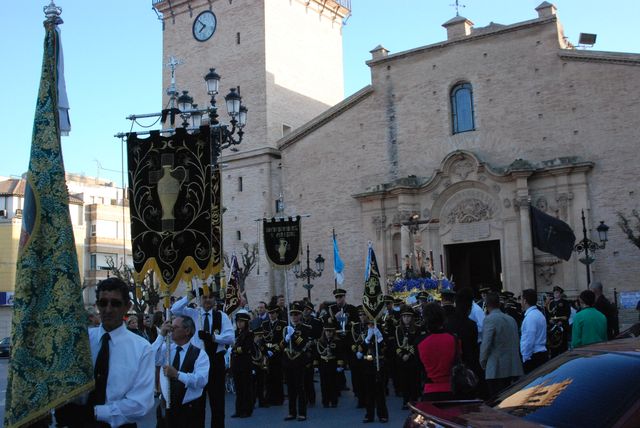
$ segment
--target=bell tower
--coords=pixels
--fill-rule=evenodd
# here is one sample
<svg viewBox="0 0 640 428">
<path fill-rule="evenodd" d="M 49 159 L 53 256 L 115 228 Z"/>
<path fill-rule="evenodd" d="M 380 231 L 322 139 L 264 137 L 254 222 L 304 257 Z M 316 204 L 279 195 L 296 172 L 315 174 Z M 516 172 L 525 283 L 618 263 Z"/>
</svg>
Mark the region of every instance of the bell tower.
<svg viewBox="0 0 640 428">
<path fill-rule="evenodd" d="M 249 109 L 244 139 L 237 152 L 226 151 L 222 154 L 223 202 L 226 209 L 223 222 L 224 249 L 229 255 L 233 250 L 240 254 L 245 243 L 251 245 L 259 241 L 254 220 L 275 215 L 276 201 L 281 191 L 281 163 L 276 141 L 343 99 L 342 25 L 350 13 L 350 0 L 153 0 L 153 6 L 163 21 L 163 64 L 172 56 L 183 62 L 176 73 L 177 90 L 187 90 L 201 109 L 208 106 L 210 97 L 206 93 L 204 75 L 213 67 L 220 76 L 220 94 L 217 98 L 218 112 L 222 123 L 227 117 L 222 96 L 233 87 L 239 86 L 243 104 Z M 282 279 L 270 270 L 261 247 L 259 266 L 247 279 L 247 292 L 251 301 L 263 300 L 275 292 L 282 292 Z M 163 89 L 170 85 L 170 69 L 163 68 Z M 162 102 L 166 105 L 169 97 L 165 94 Z M 294 195 L 284 195 L 284 203 Z"/>
</svg>

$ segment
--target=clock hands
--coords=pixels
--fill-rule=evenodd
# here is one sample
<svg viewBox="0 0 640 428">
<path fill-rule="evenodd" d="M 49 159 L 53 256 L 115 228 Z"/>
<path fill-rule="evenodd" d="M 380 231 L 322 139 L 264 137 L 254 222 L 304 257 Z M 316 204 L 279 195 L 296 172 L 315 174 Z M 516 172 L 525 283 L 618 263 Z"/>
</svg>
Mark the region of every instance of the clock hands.
<svg viewBox="0 0 640 428">
<path fill-rule="evenodd" d="M 206 27 L 207 26 L 200 21 L 197 22 L 201 25 L 201 27 L 199 31 L 200 32 L 202 32 Z"/>
</svg>

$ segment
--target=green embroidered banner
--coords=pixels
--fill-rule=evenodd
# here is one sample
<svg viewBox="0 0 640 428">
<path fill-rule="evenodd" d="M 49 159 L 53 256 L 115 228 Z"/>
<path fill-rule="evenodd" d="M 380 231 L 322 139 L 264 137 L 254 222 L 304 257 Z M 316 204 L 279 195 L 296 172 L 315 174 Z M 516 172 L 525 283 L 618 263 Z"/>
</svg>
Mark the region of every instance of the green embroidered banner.
<svg viewBox="0 0 640 428">
<path fill-rule="evenodd" d="M 48 414 L 50 410 L 93 388 L 93 368 L 87 333 L 86 313 L 83 306 L 81 285 L 74 239 L 68 204 L 68 196 L 61 147 L 58 95 L 58 62 L 60 53 L 59 36 L 56 23 L 47 19 L 41 79 L 35 114 L 30 160 L 24 200 L 22 227 L 17 265 L 11 339 L 12 347 L 6 396 L 5 427 L 20 427 L 31 423 Z"/>
</svg>

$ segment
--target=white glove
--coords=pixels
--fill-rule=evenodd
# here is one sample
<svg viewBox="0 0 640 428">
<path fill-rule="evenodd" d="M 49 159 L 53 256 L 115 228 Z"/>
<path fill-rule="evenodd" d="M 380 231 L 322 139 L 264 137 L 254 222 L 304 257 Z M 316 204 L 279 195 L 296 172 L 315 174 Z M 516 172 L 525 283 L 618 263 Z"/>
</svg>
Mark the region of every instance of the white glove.
<svg viewBox="0 0 640 428">
<path fill-rule="evenodd" d="M 286 331 L 285 341 L 288 342 L 289 342 L 295 330 L 291 326 L 287 326 Z"/>
<path fill-rule="evenodd" d="M 268 357 L 270 358 L 274 355 L 272 351 L 268 350 L 267 353 Z"/>
<path fill-rule="evenodd" d="M 371 338 L 373 337 L 375 333 L 373 328 L 368 328 L 368 332 L 366 337 L 365 340 L 365 341 L 367 344 L 370 343 Z"/>
<path fill-rule="evenodd" d="M 374 334 L 376 337 L 378 343 L 380 343 L 383 339 L 382 333 L 380 331 L 376 326 L 374 329 Z"/>
<path fill-rule="evenodd" d="M 359 360 L 363 358 L 363 353 L 358 351 L 357 353 L 356 351 L 356 356 L 358 360 L 359 358 Z"/>
<path fill-rule="evenodd" d="M 336 371 L 339 373 L 343 372 L 344 370 L 344 368 L 342 367 L 337 367 Z"/>
</svg>

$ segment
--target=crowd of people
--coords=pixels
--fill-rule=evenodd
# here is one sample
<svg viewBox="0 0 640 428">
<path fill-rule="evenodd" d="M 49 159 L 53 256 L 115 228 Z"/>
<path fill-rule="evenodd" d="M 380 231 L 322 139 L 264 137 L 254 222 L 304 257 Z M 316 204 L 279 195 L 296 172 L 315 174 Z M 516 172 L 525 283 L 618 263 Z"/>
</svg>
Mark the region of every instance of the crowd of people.
<svg viewBox="0 0 640 428">
<path fill-rule="evenodd" d="M 516 299 L 512 293 L 482 289 L 481 299 L 474 301 L 474 291 L 468 287 L 455 290 L 442 289 L 438 300 L 426 292 L 420 292 L 411 306 L 391 296 L 384 296 L 386 307 L 381 317 L 373 323 L 362 306 L 347 304 L 345 289 L 333 290 L 335 301 L 316 307 L 306 299 L 287 305 L 283 296 L 276 296 L 268 303 L 259 301 L 251 311 L 246 307 L 233 313 L 233 320 L 221 309 L 219 296 L 212 290 L 196 299 L 194 292 L 175 301 L 170 308 L 171 317 L 165 321 L 162 314 L 126 317 L 131 306 L 127 284 L 114 277 L 98 284 L 96 304 L 99 310 L 99 325 L 93 312 L 88 314 L 95 326 L 89 330 L 90 345 L 95 367 L 96 387 L 89 396 L 61 407 L 55 412 L 58 426 L 86 426 L 87 421 L 101 426 L 130 427 L 154 407 L 154 394 L 161 396 L 156 411 L 159 427 L 204 427 L 207 401 L 211 407 L 211 428 L 223 428 L 227 418 L 251 418 L 255 407 L 283 406 L 284 421 L 306 421 L 308 406 L 337 407 L 342 392 L 350 388 L 357 400 L 355 406 L 363 410 L 363 422 L 388 422 L 387 394 L 401 396 L 404 410 L 410 402 L 420 399 L 433 400 L 489 398 L 565 349 L 606 340 L 616 335 L 615 306 L 607 301 L 598 282 L 580 294 L 577 306 L 567 300 L 561 287 L 555 287 L 553 296 L 540 303 L 536 290 L 526 290 Z M 452 389 L 452 369 L 463 362 L 478 381 L 471 390 Z M 225 416 L 225 379 L 231 375 L 235 389 L 235 412 Z M 314 385 L 315 374 L 319 374 L 319 392 Z M 351 373 L 348 385 L 345 369 Z"/>
</svg>

